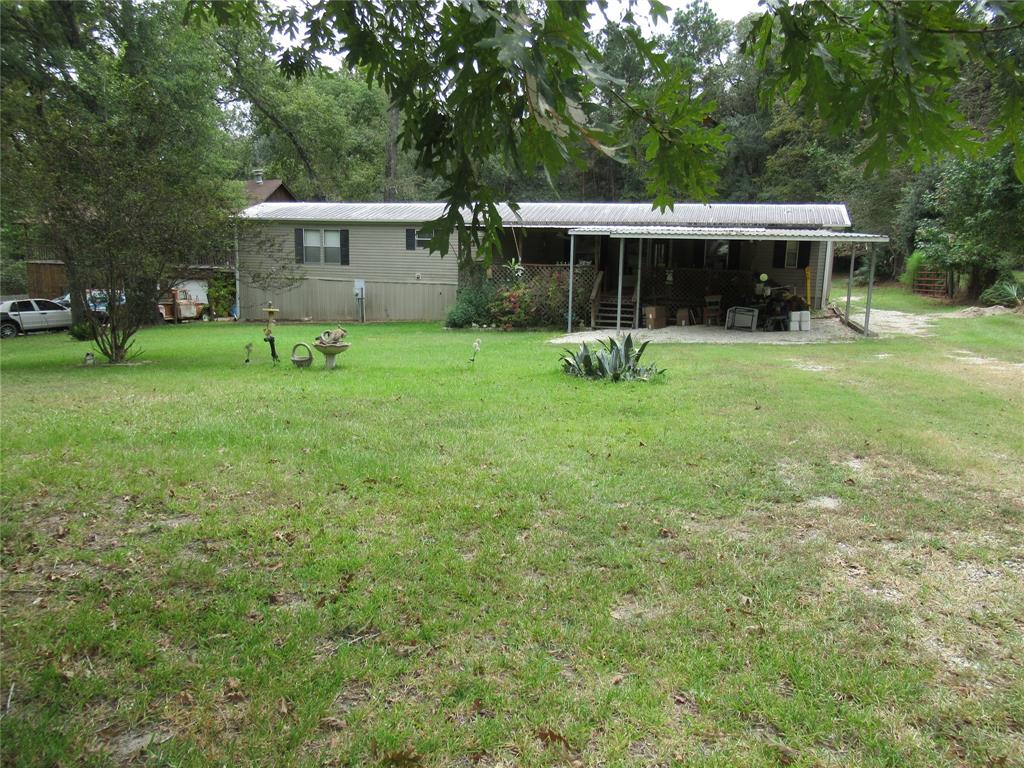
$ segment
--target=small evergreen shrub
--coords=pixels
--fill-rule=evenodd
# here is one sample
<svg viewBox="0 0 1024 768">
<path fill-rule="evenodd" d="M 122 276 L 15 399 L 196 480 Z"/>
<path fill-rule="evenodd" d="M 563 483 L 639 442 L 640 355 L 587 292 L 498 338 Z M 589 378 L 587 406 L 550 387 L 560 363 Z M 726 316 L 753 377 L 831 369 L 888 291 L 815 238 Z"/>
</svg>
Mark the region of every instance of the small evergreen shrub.
<svg viewBox="0 0 1024 768">
<path fill-rule="evenodd" d="M 985 304 L 991 306 L 1003 306 L 1013 309 L 1024 308 L 1024 283 L 1009 279 L 997 282 L 981 293 L 980 300 Z"/>
<path fill-rule="evenodd" d="M 93 341 L 95 337 L 93 326 L 88 322 L 82 321 L 72 325 L 68 331 L 69 335 L 74 339 L 78 341 Z"/>
<path fill-rule="evenodd" d="M 925 260 L 925 253 L 919 250 L 915 250 L 907 260 L 903 274 L 899 278 L 902 284 L 912 287 L 918 272 L 924 264 Z"/>
<path fill-rule="evenodd" d="M 468 327 L 474 324 L 483 325 L 494 322 L 492 308 L 497 299 L 497 291 L 488 283 L 482 282 L 478 284 L 464 286 L 458 293 L 456 302 L 449 312 L 446 324 L 452 328 L 459 328 Z"/>
</svg>

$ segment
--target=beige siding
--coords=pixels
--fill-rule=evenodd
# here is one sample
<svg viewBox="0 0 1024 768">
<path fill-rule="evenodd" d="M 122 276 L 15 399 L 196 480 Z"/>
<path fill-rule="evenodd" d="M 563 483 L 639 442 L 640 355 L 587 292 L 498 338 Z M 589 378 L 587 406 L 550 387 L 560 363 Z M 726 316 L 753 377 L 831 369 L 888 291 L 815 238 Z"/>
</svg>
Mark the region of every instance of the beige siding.
<svg viewBox="0 0 1024 768">
<path fill-rule="evenodd" d="M 767 274 L 770 279 L 782 285 L 792 286 L 796 294 L 806 299 L 806 279 L 804 269 L 777 269 L 772 267 L 775 241 L 756 241 L 751 244 L 755 247 L 751 269 L 755 272 Z M 812 242 L 809 263 L 811 274 L 811 299 L 808 303 L 813 307 L 819 308 L 823 306 L 822 301 L 823 280 L 825 276 L 825 266 L 826 242 Z"/>
<path fill-rule="evenodd" d="M 257 320 L 265 316 L 259 309 L 270 300 L 280 309 L 280 319 L 349 320 L 357 318 L 357 307 L 353 294 L 354 281 L 361 278 L 366 284 L 366 319 L 371 321 L 390 320 L 438 320 L 443 318 L 454 301 L 458 275 L 458 259 L 454 249 L 443 257 L 425 249 L 405 250 L 405 230 L 418 224 L 348 225 L 336 223 L 305 223 L 302 228 L 348 229 L 350 265 L 298 265 L 295 259 L 295 225 L 290 223 L 258 224 L 254 235 L 239 242 L 239 255 L 241 294 L 240 306 L 242 319 Z M 267 290 L 256 287 L 248 277 L 254 273 L 282 267 L 302 277 L 292 288 Z"/>
</svg>

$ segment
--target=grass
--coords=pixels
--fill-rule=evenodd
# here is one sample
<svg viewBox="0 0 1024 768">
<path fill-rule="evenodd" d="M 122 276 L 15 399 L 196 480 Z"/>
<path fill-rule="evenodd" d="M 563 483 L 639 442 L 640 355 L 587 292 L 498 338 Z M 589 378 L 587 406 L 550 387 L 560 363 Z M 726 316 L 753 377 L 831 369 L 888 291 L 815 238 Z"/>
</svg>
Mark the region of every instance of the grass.
<svg viewBox="0 0 1024 768">
<path fill-rule="evenodd" d="M 669 372 L 655 384 L 609 385 L 564 377 L 543 334 L 448 332 L 427 325 L 373 325 L 351 329 L 352 346 L 335 372 L 271 366 L 256 326 L 194 325 L 141 333 L 147 364 L 119 367 L 77 365 L 87 346 L 57 335 L 15 339 L 2 345 L 3 521 L 2 745 L 4 765 L 429 765 L 985 766 L 1024 764 L 1024 474 L 1024 373 L 1024 317 L 941 320 L 934 336 L 810 346 L 652 346 L 646 354 Z M 314 336 L 313 326 L 283 326 L 280 348 Z M 243 344 L 258 342 L 256 362 L 243 367 Z M 467 362 L 477 334 L 484 344 L 475 364 Z"/>
<path fill-rule="evenodd" d="M 909 287 L 897 281 L 875 283 L 872 293 L 872 309 L 891 310 L 918 314 L 954 312 L 963 308 L 963 306 L 941 299 L 928 297 L 914 293 Z M 848 279 L 835 277 L 830 293 L 831 301 L 845 311 L 845 305 Z M 852 306 L 863 313 L 866 306 L 867 286 L 854 284 L 852 292 L 853 299 Z"/>
</svg>

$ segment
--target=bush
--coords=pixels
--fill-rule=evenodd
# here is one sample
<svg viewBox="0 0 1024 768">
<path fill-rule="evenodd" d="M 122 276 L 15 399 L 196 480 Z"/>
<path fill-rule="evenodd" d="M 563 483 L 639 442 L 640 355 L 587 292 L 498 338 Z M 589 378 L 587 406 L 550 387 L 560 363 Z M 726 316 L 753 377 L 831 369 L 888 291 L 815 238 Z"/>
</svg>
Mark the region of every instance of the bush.
<svg viewBox="0 0 1024 768">
<path fill-rule="evenodd" d="M 1014 309 L 1024 307 L 1024 283 L 1013 280 L 1003 280 L 996 283 L 981 293 L 980 299 L 984 304 L 992 306 L 1000 305 Z"/>
<path fill-rule="evenodd" d="M 499 289 L 495 300 L 491 306 L 491 314 L 495 323 L 506 329 L 527 327 L 535 324 L 534 312 L 535 306 L 534 298 L 525 285 L 518 284 L 508 288 Z"/>
<path fill-rule="evenodd" d="M 450 311 L 446 323 L 448 327 L 455 328 L 468 327 L 475 323 L 479 325 L 494 323 L 492 308 L 497 298 L 497 293 L 491 284 L 483 283 L 467 286 L 459 290 L 455 304 Z"/>
<path fill-rule="evenodd" d="M 95 340 L 94 327 L 88 322 L 82 321 L 72 325 L 68 331 L 70 336 L 77 341 L 91 341 Z"/>
<path fill-rule="evenodd" d="M 627 334 L 621 345 L 613 337 L 600 342 L 601 349 L 592 350 L 584 342 L 576 352 L 567 349 L 561 360 L 564 372 L 575 377 L 616 381 L 635 380 L 649 380 L 652 376 L 664 374 L 664 370 L 659 370 L 655 364 L 644 366 L 640 364 L 640 360 L 649 342 L 644 342 L 638 347 L 634 345 L 631 334 Z"/>
<path fill-rule="evenodd" d="M 900 282 L 908 286 L 912 287 L 918 272 L 925 263 L 925 254 L 919 250 L 915 250 L 910 256 L 906 263 L 905 270 L 900 277 Z"/>
<path fill-rule="evenodd" d="M 236 300 L 235 291 L 235 282 L 233 276 L 218 276 L 209 278 L 207 294 L 210 306 L 214 317 L 225 317 L 229 316 Z"/>
</svg>

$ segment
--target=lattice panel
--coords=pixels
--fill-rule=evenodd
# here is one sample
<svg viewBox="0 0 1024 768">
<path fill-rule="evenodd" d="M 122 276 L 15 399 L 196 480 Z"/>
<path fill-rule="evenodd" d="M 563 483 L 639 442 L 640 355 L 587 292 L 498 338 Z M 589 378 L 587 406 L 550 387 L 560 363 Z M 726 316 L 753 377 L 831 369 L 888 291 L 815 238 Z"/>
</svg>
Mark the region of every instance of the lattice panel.
<svg viewBox="0 0 1024 768">
<path fill-rule="evenodd" d="M 497 287 L 506 289 L 520 284 L 532 299 L 532 303 L 536 308 L 536 322 L 540 325 L 562 325 L 566 322 L 568 307 L 568 282 L 569 270 L 568 265 L 522 264 L 519 270 L 504 265 L 492 267 L 490 271 L 490 280 Z M 577 265 L 574 272 L 573 288 L 574 298 L 573 307 L 574 321 L 582 320 L 588 323 L 590 315 L 590 297 L 596 277 L 596 268 L 592 265 Z"/>
</svg>

